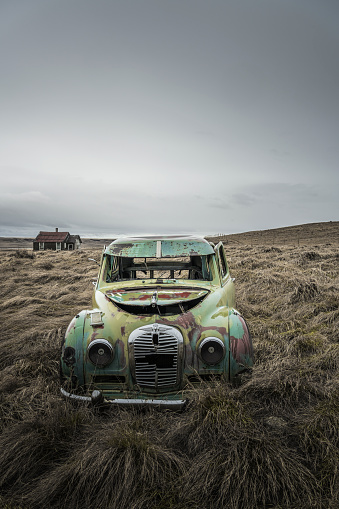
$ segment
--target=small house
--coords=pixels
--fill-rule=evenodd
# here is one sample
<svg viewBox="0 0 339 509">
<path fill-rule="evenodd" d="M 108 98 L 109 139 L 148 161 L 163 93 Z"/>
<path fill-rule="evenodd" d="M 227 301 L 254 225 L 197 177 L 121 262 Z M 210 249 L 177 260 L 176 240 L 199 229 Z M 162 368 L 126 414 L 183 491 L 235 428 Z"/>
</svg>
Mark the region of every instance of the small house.
<svg viewBox="0 0 339 509">
<path fill-rule="evenodd" d="M 81 239 L 79 235 L 72 235 L 68 232 L 59 232 L 57 227 L 54 232 L 47 232 L 41 231 L 33 241 L 33 251 L 52 250 L 60 251 L 63 250 L 72 250 L 79 249 L 82 243 Z"/>
</svg>

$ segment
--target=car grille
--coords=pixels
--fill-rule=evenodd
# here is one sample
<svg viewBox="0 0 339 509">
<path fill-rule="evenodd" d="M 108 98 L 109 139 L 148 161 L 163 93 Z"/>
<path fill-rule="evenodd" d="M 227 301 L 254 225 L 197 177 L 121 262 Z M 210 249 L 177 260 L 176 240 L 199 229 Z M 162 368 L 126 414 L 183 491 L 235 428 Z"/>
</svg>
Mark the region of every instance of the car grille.
<svg viewBox="0 0 339 509">
<path fill-rule="evenodd" d="M 133 332 L 130 336 L 129 341 L 132 350 L 134 369 L 134 375 L 136 383 L 141 387 L 150 388 L 165 388 L 175 386 L 178 382 L 178 367 L 181 347 L 183 340 L 179 331 L 173 327 L 162 325 L 154 324 L 147 326 L 141 327 Z"/>
</svg>

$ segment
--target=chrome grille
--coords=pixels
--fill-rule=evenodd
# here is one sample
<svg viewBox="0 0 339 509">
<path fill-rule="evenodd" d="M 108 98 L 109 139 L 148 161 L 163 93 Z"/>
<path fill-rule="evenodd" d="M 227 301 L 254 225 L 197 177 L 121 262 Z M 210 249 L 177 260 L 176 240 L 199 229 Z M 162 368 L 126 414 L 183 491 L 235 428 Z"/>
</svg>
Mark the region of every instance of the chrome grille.
<svg viewBox="0 0 339 509">
<path fill-rule="evenodd" d="M 156 324 L 141 327 L 133 332 L 130 336 L 129 341 L 133 357 L 134 375 L 136 382 L 140 387 L 159 388 L 165 388 L 177 385 L 178 379 L 179 345 L 182 344 L 182 337 L 179 331 L 173 327 Z"/>
</svg>

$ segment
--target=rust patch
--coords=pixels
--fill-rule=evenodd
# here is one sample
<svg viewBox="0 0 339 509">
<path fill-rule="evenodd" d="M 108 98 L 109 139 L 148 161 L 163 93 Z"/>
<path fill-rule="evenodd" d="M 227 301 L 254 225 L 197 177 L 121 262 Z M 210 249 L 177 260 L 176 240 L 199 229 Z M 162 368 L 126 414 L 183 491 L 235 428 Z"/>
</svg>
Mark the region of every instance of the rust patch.
<svg viewBox="0 0 339 509">
<path fill-rule="evenodd" d="M 240 315 L 239 318 L 242 324 L 244 332 L 243 336 L 241 338 L 237 338 L 233 336 L 230 336 L 230 348 L 233 358 L 238 362 L 243 362 L 244 357 L 248 356 L 253 357 L 253 348 L 250 334 L 248 328 L 244 319 Z"/>
</svg>

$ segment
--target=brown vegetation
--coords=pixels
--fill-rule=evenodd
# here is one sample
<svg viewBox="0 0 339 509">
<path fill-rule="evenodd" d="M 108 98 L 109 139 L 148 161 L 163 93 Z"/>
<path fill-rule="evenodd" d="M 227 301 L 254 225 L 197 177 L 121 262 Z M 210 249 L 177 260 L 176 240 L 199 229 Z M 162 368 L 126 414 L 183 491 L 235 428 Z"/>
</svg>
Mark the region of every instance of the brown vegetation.
<svg viewBox="0 0 339 509">
<path fill-rule="evenodd" d="M 289 245 L 300 246 L 331 243 L 339 243 L 339 221 L 331 221 L 326 223 L 311 223 L 265 230 L 252 231 L 234 234 L 220 234 L 211 238 L 214 242 L 222 240 L 226 244 L 244 244 L 261 246 L 266 245 L 272 246 L 279 245 Z"/>
<path fill-rule="evenodd" d="M 238 308 L 248 321 L 254 340 L 256 360 L 252 375 L 245 377 L 237 387 L 218 382 L 212 387 L 206 383 L 193 390 L 187 410 L 180 414 L 150 410 L 141 411 L 107 410 L 103 412 L 63 401 L 59 394 L 58 369 L 61 339 L 70 319 L 80 310 L 90 306 L 93 280 L 98 269 L 87 257 L 99 258 L 99 251 L 58 252 L 4 251 L 0 255 L 2 292 L 0 304 L 3 328 L 0 344 L 0 395 L 1 399 L 0 472 L 0 504 L 8 509 L 45 508 L 107 508 L 162 509 L 197 508 L 201 509 L 273 507 L 278 508 L 334 508 L 339 506 L 339 441 L 338 244 L 333 233 L 329 236 L 323 231 L 311 244 L 297 246 L 287 234 L 284 243 L 225 244 L 232 276 L 236 278 Z"/>
</svg>

